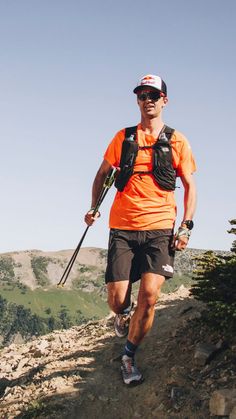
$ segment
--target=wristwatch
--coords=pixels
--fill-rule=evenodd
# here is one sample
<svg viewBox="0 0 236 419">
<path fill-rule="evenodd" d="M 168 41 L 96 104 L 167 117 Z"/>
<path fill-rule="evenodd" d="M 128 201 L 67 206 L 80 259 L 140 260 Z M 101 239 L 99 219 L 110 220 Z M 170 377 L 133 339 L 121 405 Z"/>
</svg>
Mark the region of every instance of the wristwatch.
<svg viewBox="0 0 236 419">
<path fill-rule="evenodd" d="M 183 226 L 183 225 L 187 227 L 188 230 L 192 230 L 194 226 L 194 222 L 191 220 L 184 220 L 183 222 L 182 220 L 181 226 Z"/>
</svg>

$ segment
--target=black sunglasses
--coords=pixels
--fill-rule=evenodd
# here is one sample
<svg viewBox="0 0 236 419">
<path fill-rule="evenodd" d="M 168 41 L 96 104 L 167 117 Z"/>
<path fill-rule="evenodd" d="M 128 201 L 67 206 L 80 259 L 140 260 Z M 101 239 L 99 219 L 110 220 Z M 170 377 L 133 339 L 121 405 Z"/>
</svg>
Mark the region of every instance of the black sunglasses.
<svg viewBox="0 0 236 419">
<path fill-rule="evenodd" d="M 138 99 L 142 101 L 144 101 L 148 99 L 149 99 L 156 102 L 157 101 L 164 95 L 160 92 L 156 91 L 148 91 L 150 92 L 145 92 L 138 94 L 137 95 Z"/>
</svg>

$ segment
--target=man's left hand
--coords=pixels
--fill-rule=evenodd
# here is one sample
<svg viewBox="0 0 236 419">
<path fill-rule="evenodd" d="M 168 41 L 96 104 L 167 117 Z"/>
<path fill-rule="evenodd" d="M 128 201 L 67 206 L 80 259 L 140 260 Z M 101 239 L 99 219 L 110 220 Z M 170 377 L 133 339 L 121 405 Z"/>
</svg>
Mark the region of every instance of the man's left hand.
<svg viewBox="0 0 236 419">
<path fill-rule="evenodd" d="M 174 235 L 174 237 L 172 245 L 173 249 L 177 251 L 181 251 L 185 249 L 187 246 L 189 240 L 188 237 L 184 236 L 179 237 L 176 235 Z"/>
<path fill-rule="evenodd" d="M 184 250 L 187 246 L 189 239 L 189 238 L 191 234 L 190 230 L 186 228 L 181 226 L 178 230 L 174 236 L 172 244 L 172 248 L 175 250 L 180 251 Z"/>
</svg>

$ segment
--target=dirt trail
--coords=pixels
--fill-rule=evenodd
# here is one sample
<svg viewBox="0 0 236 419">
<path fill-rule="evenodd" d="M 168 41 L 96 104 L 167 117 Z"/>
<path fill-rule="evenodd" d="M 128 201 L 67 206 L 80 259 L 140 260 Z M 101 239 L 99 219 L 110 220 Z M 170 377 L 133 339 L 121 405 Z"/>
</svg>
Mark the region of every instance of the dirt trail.
<svg viewBox="0 0 236 419">
<path fill-rule="evenodd" d="M 145 378 L 144 384 L 134 387 L 128 388 L 122 384 L 119 370 L 120 366 L 118 356 L 122 350 L 124 342 L 114 336 L 104 343 L 105 347 L 95 355 L 93 367 L 94 373 L 87 377 L 84 392 L 74 408 L 72 417 L 81 419 L 94 418 L 110 419 L 112 416 L 118 419 L 129 418 L 154 418 L 166 419 L 183 418 L 200 419 L 199 410 L 196 414 L 186 402 L 183 410 L 178 405 L 174 407 L 170 400 L 170 392 L 172 387 L 189 387 L 189 381 L 187 377 L 186 360 L 184 345 L 175 349 L 176 342 L 173 336 L 178 328 L 185 324 L 189 316 L 193 317 L 199 314 L 196 302 L 188 298 L 188 291 L 183 288 L 180 292 L 162 298 L 161 302 L 157 306 L 155 320 L 152 330 L 141 346 L 137 354 L 137 363 L 142 371 Z M 190 310 L 191 314 L 181 314 L 186 310 Z M 206 419 L 206 408 L 202 417 Z"/>
<path fill-rule="evenodd" d="M 201 368 L 195 366 L 193 357 L 196 344 L 201 338 L 197 330 L 191 330 L 191 320 L 200 316 L 201 307 L 200 303 L 190 298 L 187 288 L 181 287 L 178 292 L 162 296 L 157 306 L 154 325 L 151 331 L 144 341 L 137 353 L 137 362 L 146 380 L 139 386 L 128 388 L 121 382 L 119 358 L 125 341 L 114 336 L 112 318 L 63 331 L 55 332 L 42 338 L 23 345 L 12 345 L 2 351 L 0 367 L 0 392 L 2 387 L 1 410 L 0 419 L 27 418 L 110 419 L 114 417 L 118 419 L 152 418 L 163 419 L 208 419 L 209 415 L 209 398 L 214 386 L 211 382 L 201 379 Z"/>
</svg>

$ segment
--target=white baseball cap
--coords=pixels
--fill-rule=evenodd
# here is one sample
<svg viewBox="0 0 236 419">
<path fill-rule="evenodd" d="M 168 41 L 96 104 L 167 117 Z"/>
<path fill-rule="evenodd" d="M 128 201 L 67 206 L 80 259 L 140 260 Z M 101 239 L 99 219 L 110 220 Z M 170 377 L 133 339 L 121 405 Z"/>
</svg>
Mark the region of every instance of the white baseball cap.
<svg viewBox="0 0 236 419">
<path fill-rule="evenodd" d="M 144 76 L 138 81 L 138 83 L 136 87 L 133 91 L 135 93 L 137 93 L 145 87 L 151 87 L 160 91 L 167 95 L 167 87 L 165 82 L 160 77 L 156 75 L 149 74 Z"/>
</svg>

